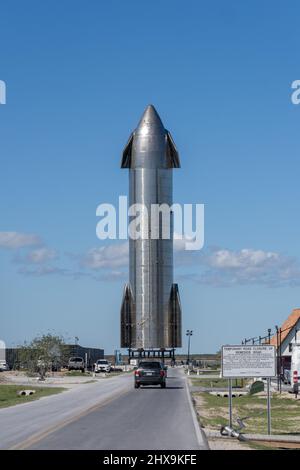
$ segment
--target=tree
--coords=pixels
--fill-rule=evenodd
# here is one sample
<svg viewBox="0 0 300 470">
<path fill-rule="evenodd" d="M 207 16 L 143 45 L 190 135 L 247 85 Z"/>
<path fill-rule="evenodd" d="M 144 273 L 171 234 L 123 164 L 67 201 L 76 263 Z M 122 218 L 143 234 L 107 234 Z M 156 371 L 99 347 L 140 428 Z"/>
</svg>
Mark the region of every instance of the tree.
<svg viewBox="0 0 300 470">
<path fill-rule="evenodd" d="M 58 335 L 46 334 L 35 338 L 29 343 L 24 342 L 24 345 L 20 346 L 19 355 L 19 359 L 22 366 L 27 369 L 29 373 L 39 372 L 41 379 L 44 379 L 47 372 L 58 368 L 66 361 L 67 351 L 66 344 L 64 338 Z"/>
</svg>

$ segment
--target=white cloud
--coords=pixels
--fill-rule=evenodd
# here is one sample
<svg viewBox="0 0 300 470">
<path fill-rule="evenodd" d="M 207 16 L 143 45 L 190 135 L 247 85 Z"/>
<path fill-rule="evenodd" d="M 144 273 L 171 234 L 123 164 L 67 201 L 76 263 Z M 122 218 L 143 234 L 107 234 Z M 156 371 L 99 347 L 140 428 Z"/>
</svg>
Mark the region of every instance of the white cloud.
<svg viewBox="0 0 300 470">
<path fill-rule="evenodd" d="M 251 249 L 232 250 L 215 248 L 203 251 L 188 251 L 184 250 L 185 240 L 178 239 L 175 235 L 174 239 L 175 265 L 179 269 L 177 276 L 196 281 L 197 283 L 214 286 L 252 285 L 256 284 L 271 287 L 291 286 L 300 284 L 300 265 L 296 259 L 275 252 Z M 98 280 L 110 280 L 124 277 L 124 268 L 128 268 L 128 242 L 113 244 L 89 250 L 87 254 L 81 258 L 81 266 L 92 271 L 102 271 L 101 277 L 94 278 Z M 180 270 L 184 269 L 184 275 Z"/>
<path fill-rule="evenodd" d="M 276 264 L 280 259 L 279 254 L 274 252 L 266 252 L 262 250 L 244 249 L 237 251 L 233 251 L 222 249 L 214 252 L 210 257 L 210 263 L 212 267 L 223 269 L 259 269 L 264 266 L 268 265 L 269 266 L 275 263 Z"/>
<path fill-rule="evenodd" d="M 183 273 L 184 278 L 196 281 L 197 283 L 219 287 L 220 286 L 224 287 L 238 285 L 258 285 L 272 287 L 297 286 L 300 284 L 300 265 L 297 259 L 275 252 L 260 250 L 248 249 L 244 249 L 236 251 L 225 249 L 212 249 L 195 256 L 189 259 L 189 263 L 182 258 L 180 265 L 183 266 L 191 265 L 194 273 L 188 272 Z"/>
<path fill-rule="evenodd" d="M 108 268 L 118 268 L 128 266 L 128 259 L 129 247 L 128 242 L 123 242 L 125 243 L 108 245 L 98 248 L 94 248 L 90 249 L 86 255 L 82 257 L 81 262 L 82 266 L 95 270 L 99 269 Z"/>
<path fill-rule="evenodd" d="M 57 258 L 58 256 L 56 251 L 52 249 L 43 246 L 41 247 L 28 250 L 24 251 L 19 251 L 13 259 L 14 262 L 18 264 L 29 265 L 42 265 L 46 266 L 49 262 Z"/>
<path fill-rule="evenodd" d="M 0 248 L 17 249 L 30 246 L 36 246 L 41 244 L 41 240 L 40 237 L 34 234 L 29 234 L 18 232 L 0 232 Z"/>
<path fill-rule="evenodd" d="M 122 271 L 117 271 L 111 270 L 100 276 L 96 277 L 94 277 L 94 279 L 101 282 L 102 281 L 121 281 L 125 282 L 128 281 L 128 276 L 126 272 Z"/>
<path fill-rule="evenodd" d="M 185 251 L 186 239 L 181 239 L 175 232 L 174 237 L 174 247 L 176 274 L 176 278 L 192 280 L 200 284 L 214 286 L 258 285 L 271 287 L 300 286 L 300 263 L 298 259 L 277 252 L 258 249 L 245 248 L 240 250 L 231 250 L 224 248 L 214 248 L 198 251 Z M 18 271 L 24 275 L 43 276 L 55 274 L 79 279 L 85 277 L 98 281 L 120 280 L 128 277 L 127 273 L 129 261 L 129 241 L 91 248 L 85 255 L 68 255 L 69 259 L 76 262 L 77 266 L 66 265 L 61 267 L 55 261 L 58 257 L 56 250 L 43 246 L 40 236 L 18 232 L 0 232 L 0 248 L 8 248 L 14 250 L 19 250 L 13 261 L 24 266 Z"/>
<path fill-rule="evenodd" d="M 49 261 L 54 259 L 57 258 L 57 253 L 55 250 L 44 247 L 40 248 L 38 248 L 30 251 L 25 258 L 26 261 L 33 264 L 42 264 Z"/>
<path fill-rule="evenodd" d="M 68 275 L 68 271 L 55 266 L 51 266 L 37 265 L 32 268 L 32 267 L 23 266 L 17 271 L 21 274 L 26 276 L 41 277 L 51 275 Z"/>
</svg>

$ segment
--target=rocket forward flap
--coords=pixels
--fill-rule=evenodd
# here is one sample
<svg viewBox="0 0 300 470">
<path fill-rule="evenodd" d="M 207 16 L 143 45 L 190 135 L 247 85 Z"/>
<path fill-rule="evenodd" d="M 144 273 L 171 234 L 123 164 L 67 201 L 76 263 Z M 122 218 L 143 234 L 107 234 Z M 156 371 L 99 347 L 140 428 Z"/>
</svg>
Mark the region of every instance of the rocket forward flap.
<svg viewBox="0 0 300 470">
<path fill-rule="evenodd" d="M 134 315 L 134 303 L 132 294 L 131 289 L 129 284 L 126 284 L 124 288 L 123 299 L 122 297 L 121 314 L 121 348 L 128 348 L 132 346 L 132 342 L 133 334 L 132 334 Z"/>
<path fill-rule="evenodd" d="M 181 307 L 179 292 L 178 288 L 178 284 L 173 283 L 171 290 L 169 304 L 169 332 L 170 336 L 169 341 L 170 342 L 169 347 L 173 348 L 182 346 L 181 319 L 182 314 Z"/>
<path fill-rule="evenodd" d="M 180 163 L 179 154 L 170 132 L 168 130 L 166 134 L 167 144 L 167 155 L 169 163 L 170 168 L 180 168 Z"/>
<path fill-rule="evenodd" d="M 121 168 L 130 168 L 131 164 L 131 158 L 133 139 L 134 135 L 132 132 L 127 143 L 123 151 L 121 163 Z"/>
</svg>

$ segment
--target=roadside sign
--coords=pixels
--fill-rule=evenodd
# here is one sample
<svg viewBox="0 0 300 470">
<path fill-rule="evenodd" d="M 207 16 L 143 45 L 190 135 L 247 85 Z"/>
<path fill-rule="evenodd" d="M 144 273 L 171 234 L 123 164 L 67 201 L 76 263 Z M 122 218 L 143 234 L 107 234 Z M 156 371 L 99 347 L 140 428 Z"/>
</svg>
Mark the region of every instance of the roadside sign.
<svg viewBox="0 0 300 470">
<path fill-rule="evenodd" d="M 222 346 L 222 377 L 228 379 L 229 401 L 229 427 L 232 428 L 232 379 L 244 377 L 245 378 L 267 378 L 267 422 L 268 436 L 271 432 L 271 378 L 276 376 L 276 354 L 275 347 L 271 345 L 230 345 L 226 346 Z"/>
<path fill-rule="evenodd" d="M 138 364 L 138 360 L 136 359 L 130 359 L 130 365 L 135 366 L 139 365 Z"/>
<path fill-rule="evenodd" d="M 244 378 L 259 377 L 268 378 L 276 376 L 276 356 L 275 347 L 271 345 L 239 345 L 235 346 L 230 345 L 226 346 L 222 346 L 222 378 L 235 378 L 246 377 Z"/>
</svg>

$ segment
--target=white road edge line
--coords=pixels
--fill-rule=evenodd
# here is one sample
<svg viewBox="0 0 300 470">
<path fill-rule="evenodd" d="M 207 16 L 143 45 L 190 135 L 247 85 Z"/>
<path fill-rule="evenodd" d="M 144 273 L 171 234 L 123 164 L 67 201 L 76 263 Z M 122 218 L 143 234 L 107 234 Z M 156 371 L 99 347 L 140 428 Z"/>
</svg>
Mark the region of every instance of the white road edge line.
<svg viewBox="0 0 300 470">
<path fill-rule="evenodd" d="M 194 426 L 197 438 L 198 443 L 201 450 L 210 450 L 207 438 L 205 434 L 200 428 L 195 409 L 192 400 L 187 377 L 185 377 L 185 381 L 186 391 L 191 412 Z"/>
</svg>

